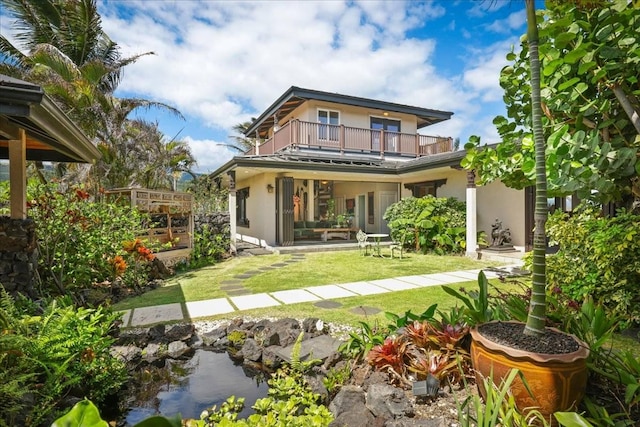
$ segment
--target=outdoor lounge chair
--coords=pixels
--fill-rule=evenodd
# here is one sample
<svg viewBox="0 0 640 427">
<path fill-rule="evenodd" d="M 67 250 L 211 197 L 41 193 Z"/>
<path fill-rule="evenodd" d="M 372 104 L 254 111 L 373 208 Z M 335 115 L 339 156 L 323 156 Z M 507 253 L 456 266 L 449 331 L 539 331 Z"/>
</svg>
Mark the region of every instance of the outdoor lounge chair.
<svg viewBox="0 0 640 427">
<path fill-rule="evenodd" d="M 372 246 L 371 242 L 367 241 L 368 237 L 365 232 L 364 233 L 361 229 L 357 232 L 356 237 L 360 253 L 364 255 L 368 255 L 368 251 Z"/>
</svg>

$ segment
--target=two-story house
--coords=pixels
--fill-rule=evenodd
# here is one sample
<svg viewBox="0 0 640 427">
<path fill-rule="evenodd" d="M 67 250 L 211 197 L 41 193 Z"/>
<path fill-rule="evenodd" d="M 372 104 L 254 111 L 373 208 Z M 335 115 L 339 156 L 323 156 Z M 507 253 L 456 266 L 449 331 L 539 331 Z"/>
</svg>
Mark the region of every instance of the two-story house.
<svg viewBox="0 0 640 427">
<path fill-rule="evenodd" d="M 311 241 L 339 241 L 355 238 L 350 231 L 360 229 L 368 233 L 389 233 L 383 215 L 388 206 L 405 197 L 431 194 L 440 197 L 456 197 L 464 202 L 473 194 L 468 215 L 473 230 L 491 231 L 491 225 L 498 217 L 510 231 L 515 247 L 525 247 L 528 234 L 525 230 L 525 192 L 510 189 L 499 183 L 476 189 L 468 173 L 459 166 L 465 151 L 454 151 L 452 138 L 421 134 L 419 130 L 449 119 L 454 113 L 296 87 L 291 87 L 259 116 L 246 131 L 246 136 L 255 139 L 256 147 L 243 155 L 235 157 L 211 174 L 230 189 L 229 206 L 231 217 L 232 239 L 240 239 L 267 247 L 286 246 Z M 338 232 L 327 232 L 322 229 L 339 228 Z M 470 242 L 474 252 L 476 242 L 474 237 Z"/>
</svg>

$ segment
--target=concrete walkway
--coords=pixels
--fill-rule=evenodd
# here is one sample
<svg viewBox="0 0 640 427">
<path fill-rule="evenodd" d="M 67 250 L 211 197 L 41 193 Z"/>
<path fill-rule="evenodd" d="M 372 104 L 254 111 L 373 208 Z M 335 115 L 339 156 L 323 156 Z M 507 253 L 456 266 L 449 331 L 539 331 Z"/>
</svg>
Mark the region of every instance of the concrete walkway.
<svg viewBox="0 0 640 427">
<path fill-rule="evenodd" d="M 135 327 L 166 322 L 176 322 L 232 313 L 244 310 L 307 302 L 311 302 L 326 308 L 341 306 L 334 299 L 385 293 L 433 286 L 446 285 L 477 280 L 479 269 L 430 274 L 407 276 L 386 279 L 326 285 L 256 294 L 246 294 L 206 300 L 138 308 L 123 311 L 123 327 Z M 521 261 L 498 268 L 489 268 L 483 269 L 488 278 L 521 274 Z M 228 290 L 241 289 L 241 281 L 237 279 L 237 283 L 231 283 L 226 286 L 233 286 Z"/>
</svg>

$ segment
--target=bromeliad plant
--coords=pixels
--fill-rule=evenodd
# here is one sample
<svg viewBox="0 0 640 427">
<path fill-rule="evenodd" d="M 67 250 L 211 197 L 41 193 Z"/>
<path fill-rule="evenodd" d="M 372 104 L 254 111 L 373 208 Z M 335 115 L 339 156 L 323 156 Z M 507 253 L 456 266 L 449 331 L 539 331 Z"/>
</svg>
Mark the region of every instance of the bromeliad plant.
<svg viewBox="0 0 640 427">
<path fill-rule="evenodd" d="M 375 370 L 388 373 L 393 383 L 408 387 L 415 381 L 425 380 L 428 376 L 432 376 L 441 381 L 457 384 L 461 382 L 460 365 L 468 369 L 469 363 L 468 344 L 465 339 L 468 335 L 468 327 L 464 324 L 451 325 L 442 320 L 438 321 L 432 317 L 437 306 L 433 305 L 426 312 L 430 320 L 415 320 L 405 324 L 393 334 L 386 338 L 383 343 L 373 346 L 366 356 L 366 360 Z M 400 316 L 389 316 L 398 320 Z"/>
</svg>

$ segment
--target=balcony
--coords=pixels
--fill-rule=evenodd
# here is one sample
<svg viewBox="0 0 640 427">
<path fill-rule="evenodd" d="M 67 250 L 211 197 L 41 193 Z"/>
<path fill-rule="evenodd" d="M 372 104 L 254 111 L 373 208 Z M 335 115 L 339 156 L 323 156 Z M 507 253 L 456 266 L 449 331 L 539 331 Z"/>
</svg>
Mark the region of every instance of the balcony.
<svg viewBox="0 0 640 427">
<path fill-rule="evenodd" d="M 341 125 L 330 125 L 296 120 L 292 120 L 274 133 L 273 137 L 245 153 L 249 155 L 269 155 L 285 150 L 312 150 L 330 153 L 344 153 L 376 155 L 382 158 L 393 156 L 414 158 L 453 151 L 453 140 L 449 137 L 439 137 L 415 134 L 358 128 Z"/>
</svg>

